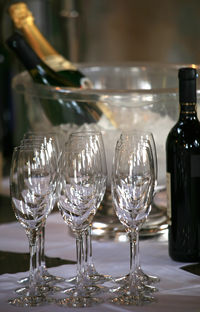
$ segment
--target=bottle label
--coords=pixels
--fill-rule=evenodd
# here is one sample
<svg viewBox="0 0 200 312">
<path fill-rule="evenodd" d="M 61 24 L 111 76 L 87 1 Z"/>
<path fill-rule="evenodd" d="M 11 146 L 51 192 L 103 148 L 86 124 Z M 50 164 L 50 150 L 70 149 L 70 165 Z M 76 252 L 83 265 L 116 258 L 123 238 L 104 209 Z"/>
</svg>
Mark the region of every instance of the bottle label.
<svg viewBox="0 0 200 312">
<path fill-rule="evenodd" d="M 45 57 L 45 63 L 55 71 L 57 72 L 65 70 L 77 70 L 77 69 L 72 63 L 68 61 L 61 55 L 50 55 Z M 86 77 L 84 77 L 80 79 L 80 86 L 85 89 L 90 88 L 92 88 L 92 84 L 90 80 Z"/>
<path fill-rule="evenodd" d="M 166 179 L 167 195 L 167 210 L 168 224 L 171 225 L 171 175 L 168 171 L 166 174 Z"/>
<path fill-rule="evenodd" d="M 76 70 L 75 66 L 74 66 L 68 61 L 63 57 L 60 55 L 47 55 L 44 60 L 47 65 L 52 68 L 56 71 L 69 70 Z"/>
</svg>

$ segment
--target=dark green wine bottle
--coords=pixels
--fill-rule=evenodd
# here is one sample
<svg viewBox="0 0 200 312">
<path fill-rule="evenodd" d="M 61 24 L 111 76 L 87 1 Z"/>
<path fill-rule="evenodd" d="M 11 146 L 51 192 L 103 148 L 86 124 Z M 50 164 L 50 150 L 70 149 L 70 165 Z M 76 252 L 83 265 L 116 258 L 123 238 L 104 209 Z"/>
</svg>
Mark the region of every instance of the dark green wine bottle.
<svg viewBox="0 0 200 312">
<path fill-rule="evenodd" d="M 185 262 L 198 262 L 200 259 L 200 204 L 199 200 L 200 188 L 200 124 L 197 117 L 196 96 L 196 81 L 197 73 L 195 68 L 181 68 L 179 71 L 179 91 L 180 113 L 178 121 L 168 134 L 166 145 L 167 184 L 168 203 L 167 208 L 169 220 L 169 255 L 173 260 Z"/>
<path fill-rule="evenodd" d="M 49 100 L 44 98 L 41 95 L 40 102 L 42 107 L 47 117 L 50 121 L 53 126 L 62 124 L 71 123 L 79 125 L 86 123 L 93 123 L 98 122 L 102 115 L 102 112 L 95 102 L 90 103 L 65 100 L 61 98 L 57 100 L 53 99 Z M 52 86 L 69 87 L 70 85 L 69 81 L 63 76 L 59 74 L 53 70 L 46 64 L 42 61 L 29 45 L 23 37 L 23 36 L 16 32 L 11 37 L 7 39 L 6 43 L 11 50 L 15 52 L 15 54 L 28 71 L 32 78 L 35 83 L 44 84 L 42 85 Z"/>
</svg>

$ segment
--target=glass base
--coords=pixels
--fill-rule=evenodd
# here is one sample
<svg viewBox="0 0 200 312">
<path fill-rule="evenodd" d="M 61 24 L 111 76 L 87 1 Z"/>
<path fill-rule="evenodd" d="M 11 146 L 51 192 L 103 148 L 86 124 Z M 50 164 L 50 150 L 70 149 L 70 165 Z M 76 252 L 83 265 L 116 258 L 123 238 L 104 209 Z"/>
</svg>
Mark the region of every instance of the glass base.
<svg viewBox="0 0 200 312">
<path fill-rule="evenodd" d="M 103 303 L 103 299 L 99 298 L 86 297 L 78 296 L 73 296 L 58 300 L 57 299 L 56 303 L 61 306 L 68 307 L 75 307 L 73 308 L 82 307 L 89 307 L 94 306 L 94 305 Z"/>
<path fill-rule="evenodd" d="M 62 290 L 62 288 L 58 286 L 49 284 L 46 284 L 42 285 L 36 286 L 37 293 L 39 293 L 43 295 L 50 294 L 58 292 Z M 14 291 L 18 294 L 23 296 L 24 295 L 28 293 L 29 289 L 29 287 L 27 286 L 25 287 L 18 288 Z"/>
<path fill-rule="evenodd" d="M 42 282 L 46 284 L 51 283 L 57 283 L 64 282 L 65 280 L 64 278 L 50 274 L 46 268 L 42 268 L 41 270 L 40 277 Z M 28 277 L 24 277 L 17 281 L 18 283 L 23 285 L 25 286 L 29 284 L 29 277 L 27 276 Z"/>
<path fill-rule="evenodd" d="M 81 294 L 81 296 L 85 296 L 87 297 L 96 295 L 100 296 L 108 292 L 108 287 L 106 286 L 95 284 L 91 285 L 93 284 L 88 285 L 84 283 L 85 284 L 81 286 L 79 285 L 74 286 L 65 288 L 66 289 L 62 289 L 61 293 L 66 294 L 66 295 L 71 297 L 72 296 L 77 296 L 77 294 Z"/>
<path fill-rule="evenodd" d="M 114 297 L 115 298 L 111 299 L 111 303 L 119 305 L 132 305 L 139 306 L 152 303 L 157 301 L 155 297 L 151 296 L 144 295 L 142 294 L 136 295 L 127 293 L 120 296 Z"/>
<path fill-rule="evenodd" d="M 147 284 L 148 285 L 154 284 L 155 282 L 155 284 L 160 282 L 160 278 L 156 276 L 146 274 L 141 268 L 138 271 L 137 275 L 138 275 L 139 280 L 143 283 Z"/>
<path fill-rule="evenodd" d="M 86 282 L 94 284 L 97 283 L 102 284 L 109 281 L 112 281 L 112 277 L 109 275 L 102 274 L 98 272 L 97 271 L 94 265 L 95 264 L 91 264 L 89 265 L 88 265 L 87 269 L 85 269 Z"/>
<path fill-rule="evenodd" d="M 143 284 L 147 286 L 151 286 L 149 285 L 154 284 L 161 282 L 160 281 L 159 277 L 151 275 L 146 274 L 142 269 L 139 269 L 137 272 L 137 278 L 141 284 Z M 129 274 L 127 274 L 127 275 L 119 277 L 114 278 L 114 280 L 116 283 L 123 284 L 128 284 L 129 282 Z"/>
<path fill-rule="evenodd" d="M 124 277 L 115 278 L 117 279 L 114 280 L 116 284 L 119 284 L 119 286 L 116 286 L 110 289 L 111 292 L 116 293 L 114 292 L 119 292 L 121 289 L 123 292 L 124 288 L 128 288 L 129 286 L 130 281 L 129 280 L 129 275 L 128 275 Z M 138 281 L 138 283 L 137 288 L 138 292 L 148 294 L 155 293 L 159 291 L 158 288 L 155 287 L 150 285 L 146 285 Z"/>
<path fill-rule="evenodd" d="M 55 301 L 57 304 L 62 306 L 69 307 L 89 307 L 94 305 L 103 303 L 104 301 L 104 294 L 106 290 L 108 293 L 108 289 L 104 289 L 106 288 L 102 286 L 92 285 L 94 286 L 77 285 L 77 286 L 64 289 L 60 294 L 59 292 L 59 296 L 65 296 L 64 298 L 60 298 Z"/>
<path fill-rule="evenodd" d="M 9 300 L 8 303 L 15 306 L 22 307 L 33 307 L 42 305 L 47 304 L 48 300 L 48 298 L 43 294 L 39 294 L 37 291 L 35 295 L 31 295 L 27 292 L 18 297 L 14 298 Z"/>
<path fill-rule="evenodd" d="M 42 268 L 42 270 L 41 277 L 43 281 L 44 279 L 44 283 L 61 283 L 65 281 L 65 279 L 63 277 L 57 276 L 50 274 L 46 268 Z"/>
</svg>

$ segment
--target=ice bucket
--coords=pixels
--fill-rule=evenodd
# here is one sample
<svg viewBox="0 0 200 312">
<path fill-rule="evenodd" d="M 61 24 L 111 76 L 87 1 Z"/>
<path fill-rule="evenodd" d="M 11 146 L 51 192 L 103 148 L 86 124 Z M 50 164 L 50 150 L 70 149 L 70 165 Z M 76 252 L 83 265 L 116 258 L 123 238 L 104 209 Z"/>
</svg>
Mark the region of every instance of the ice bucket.
<svg viewBox="0 0 200 312">
<path fill-rule="evenodd" d="M 85 75 L 90 78 L 93 83 L 93 88 L 85 90 L 81 89 L 49 87 L 34 84 L 29 77 L 27 72 L 19 73 L 13 80 L 13 86 L 15 90 L 24 94 L 26 103 L 28 107 L 28 117 L 31 127 L 35 130 L 52 129 L 53 126 L 45 114 L 42 108 L 41 102 L 44 98 L 48 100 L 48 105 L 52 105 L 52 101 L 59 98 L 65 101 L 76 101 L 83 105 L 86 102 L 92 105 L 95 103 L 101 103 L 105 109 L 105 116 L 108 111 L 115 123 L 110 123 L 108 118 L 103 119 L 99 122 L 94 124 L 71 124 L 63 122 L 55 127 L 64 133 L 66 138 L 71 131 L 88 128 L 101 130 L 103 134 L 107 159 L 108 175 L 107 192 L 103 204 L 94 220 L 94 229 L 93 233 L 97 235 L 114 235 L 122 230 L 115 216 L 110 195 L 110 182 L 111 166 L 115 143 L 120 134 L 121 130 L 126 129 L 149 130 L 153 133 L 156 143 L 158 162 L 158 186 L 152 210 L 147 223 L 143 227 L 141 232 L 144 235 L 153 235 L 159 233 L 167 227 L 166 204 L 165 179 L 166 168 L 165 163 L 165 143 L 167 135 L 170 129 L 175 123 L 178 117 L 179 106 L 178 103 L 178 81 L 177 76 L 179 68 L 192 65 L 175 64 L 177 65 L 161 64 L 134 64 L 110 65 L 105 64 L 97 65 L 78 64 L 78 66 Z"/>
</svg>

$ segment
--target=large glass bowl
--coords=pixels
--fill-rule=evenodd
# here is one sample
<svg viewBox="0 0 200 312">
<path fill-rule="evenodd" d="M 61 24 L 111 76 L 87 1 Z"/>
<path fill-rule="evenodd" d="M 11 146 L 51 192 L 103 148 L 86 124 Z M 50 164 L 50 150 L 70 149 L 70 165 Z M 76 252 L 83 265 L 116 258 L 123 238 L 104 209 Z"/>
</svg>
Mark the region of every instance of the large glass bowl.
<svg viewBox="0 0 200 312">
<path fill-rule="evenodd" d="M 189 65 L 178 64 L 174 65 L 164 64 L 133 64 L 112 65 L 102 64 L 94 65 L 78 64 L 78 66 L 85 75 L 90 78 L 93 83 L 93 88 L 85 90 L 81 89 L 50 87 L 34 84 L 30 78 L 27 72 L 20 73 L 13 80 L 13 86 L 16 91 L 24 94 L 26 102 L 28 106 L 28 117 L 31 127 L 36 130 L 49 129 L 53 127 L 42 109 L 41 103 L 44 99 L 48 99 L 48 105 L 51 106 L 55 99 L 63 99 L 64 102 L 71 101 L 75 101 L 82 105 L 86 102 L 92 105 L 97 103 L 103 105 L 106 116 L 109 112 L 109 118 L 102 118 L 97 124 L 87 124 L 77 125 L 76 123 L 70 124 L 63 122 L 55 127 L 64 132 L 66 138 L 71 131 L 88 128 L 95 129 L 101 129 L 103 133 L 107 159 L 108 173 L 108 177 L 107 194 L 104 200 L 103 206 L 100 210 L 96 218 L 96 229 L 93 234 L 102 235 L 116 233 L 122 229 L 117 221 L 112 207 L 110 195 L 110 176 L 115 143 L 122 129 L 141 129 L 149 130 L 153 133 L 156 143 L 158 162 L 158 182 L 157 193 L 154 199 L 154 204 L 147 223 L 144 226 L 141 232 L 145 235 L 149 235 L 161 232 L 167 226 L 166 205 L 165 178 L 166 173 L 165 158 L 165 144 L 167 135 L 169 131 L 175 123 L 178 117 L 179 108 L 178 101 L 178 69 Z M 113 122 L 109 121 L 110 116 Z"/>
</svg>

